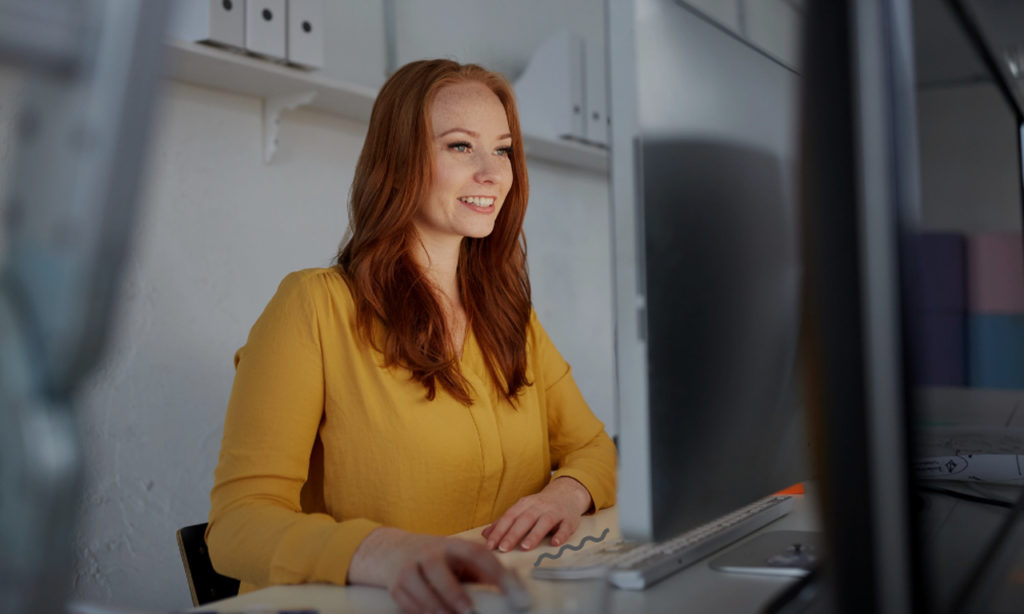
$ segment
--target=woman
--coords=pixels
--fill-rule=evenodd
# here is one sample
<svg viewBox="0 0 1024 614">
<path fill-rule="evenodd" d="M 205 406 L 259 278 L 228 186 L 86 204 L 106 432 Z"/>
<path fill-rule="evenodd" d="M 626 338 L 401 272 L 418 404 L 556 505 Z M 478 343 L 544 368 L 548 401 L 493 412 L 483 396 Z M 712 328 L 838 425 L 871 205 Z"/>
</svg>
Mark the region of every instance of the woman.
<svg viewBox="0 0 1024 614">
<path fill-rule="evenodd" d="M 522 140 L 512 91 L 504 78 L 473 65 L 437 60 L 411 63 L 395 73 L 377 96 L 352 188 L 350 234 L 333 268 L 301 271 L 287 276 L 235 356 L 236 372 L 215 480 L 207 539 L 216 570 L 243 581 L 243 590 L 280 583 L 325 582 L 385 586 L 403 609 L 466 611 L 472 606 L 459 580 L 501 584 L 508 579 L 492 550 L 531 549 L 552 533 L 551 544 L 564 544 L 579 525 L 580 515 L 614 504 L 615 447 L 581 397 L 570 372 L 532 312 L 521 229 L 528 191 Z M 485 525 L 486 546 L 443 536 Z"/>
</svg>

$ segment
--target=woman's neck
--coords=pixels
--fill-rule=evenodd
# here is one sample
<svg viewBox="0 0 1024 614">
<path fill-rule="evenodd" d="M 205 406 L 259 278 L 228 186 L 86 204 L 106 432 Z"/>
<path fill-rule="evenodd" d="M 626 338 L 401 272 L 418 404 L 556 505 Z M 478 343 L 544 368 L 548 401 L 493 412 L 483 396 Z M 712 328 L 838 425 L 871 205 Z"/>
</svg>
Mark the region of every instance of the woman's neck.
<svg viewBox="0 0 1024 614">
<path fill-rule="evenodd" d="M 458 266 L 461 244 L 461 240 L 457 241 L 431 242 L 420 240 L 413 252 L 413 260 L 419 265 L 434 287 L 445 296 L 437 297 L 442 300 L 446 299 L 461 308 L 460 292 L 458 286 Z"/>
<path fill-rule="evenodd" d="M 460 357 L 464 344 L 467 327 L 466 313 L 462 302 L 457 275 L 461 241 L 447 241 L 436 243 L 420 240 L 413 252 L 413 259 L 421 268 L 433 286 L 445 317 L 445 321 L 452 346 Z"/>
</svg>

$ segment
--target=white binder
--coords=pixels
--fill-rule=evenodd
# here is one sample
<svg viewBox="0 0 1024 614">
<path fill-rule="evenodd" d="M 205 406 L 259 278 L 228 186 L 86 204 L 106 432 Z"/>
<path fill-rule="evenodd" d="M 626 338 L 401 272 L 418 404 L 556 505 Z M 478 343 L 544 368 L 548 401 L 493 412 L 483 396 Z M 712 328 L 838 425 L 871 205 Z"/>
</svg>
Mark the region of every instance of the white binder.
<svg viewBox="0 0 1024 614">
<path fill-rule="evenodd" d="M 241 49 L 245 47 L 245 0 L 175 0 L 174 5 L 171 9 L 171 20 L 168 32 L 170 37 L 190 42 L 206 42 Z"/>
<path fill-rule="evenodd" d="M 584 112 L 584 40 L 569 31 L 563 31 L 548 39 L 534 54 L 524 72 L 516 82 L 515 88 L 521 124 L 523 132 L 543 138 L 584 140 L 586 132 Z"/>
<path fill-rule="evenodd" d="M 321 68 L 324 64 L 324 0 L 287 0 L 287 59 L 289 63 L 309 68 Z"/>
<path fill-rule="evenodd" d="M 246 0 L 245 31 L 245 47 L 249 52 L 271 58 L 284 60 L 286 56 L 286 0 Z"/>
</svg>

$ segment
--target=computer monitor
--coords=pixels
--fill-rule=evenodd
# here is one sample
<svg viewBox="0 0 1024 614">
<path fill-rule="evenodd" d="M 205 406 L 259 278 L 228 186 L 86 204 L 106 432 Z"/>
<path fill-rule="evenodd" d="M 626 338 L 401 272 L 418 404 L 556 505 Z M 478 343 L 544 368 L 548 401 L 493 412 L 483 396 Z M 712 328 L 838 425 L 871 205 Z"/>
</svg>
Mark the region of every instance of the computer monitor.
<svg viewBox="0 0 1024 614">
<path fill-rule="evenodd" d="M 715 3 L 648 0 L 608 3 L 620 440 L 620 522 L 625 536 L 660 540 L 798 479 L 819 478 L 826 561 L 814 582 L 832 612 L 973 612 L 988 562 L 1000 559 L 995 545 L 976 560 L 963 562 L 956 577 L 936 577 L 925 543 L 911 465 L 920 388 L 933 377 L 935 337 L 918 312 L 927 282 L 920 267 L 922 233 L 945 230 L 936 219 L 992 220 L 989 199 L 998 192 L 1012 231 L 1021 232 L 1021 92 L 1021 2 L 998 0 L 842 0 L 787 3 L 803 15 L 803 61 L 795 67 L 741 36 L 750 28 L 732 28 L 706 13 Z M 929 107 L 943 78 L 921 80 L 928 67 L 960 65 L 955 50 L 972 53 L 970 81 L 985 86 L 999 110 L 976 104 L 948 103 L 942 115 Z M 991 127 L 1009 147 L 993 167 L 961 141 L 948 143 L 943 166 L 936 163 L 933 137 L 966 135 L 980 126 Z M 780 455 L 807 451 L 799 431 L 805 406 L 816 464 L 777 461 Z M 948 196 L 960 185 L 960 206 L 934 206 L 929 195 Z"/>
<path fill-rule="evenodd" d="M 1005 56 L 979 26 L 979 10 L 995 10 L 995 22 L 1019 38 L 1024 30 L 1020 3 L 985 0 L 808 2 L 802 116 L 802 208 L 811 331 L 810 358 L 816 365 L 817 394 L 809 406 L 821 425 L 823 469 L 822 511 L 829 554 L 825 583 L 835 612 L 961 612 L 981 595 L 974 590 L 995 550 L 944 563 L 935 555 L 945 549 L 931 528 L 910 469 L 928 389 L 965 389 L 974 384 L 990 385 L 977 330 L 973 330 L 964 248 L 984 232 L 1001 229 L 1020 247 L 1021 214 L 1020 95 L 1007 77 Z M 1024 275 L 1004 282 L 1021 290 Z"/>
<path fill-rule="evenodd" d="M 994 220 L 1019 236 L 1021 199 L 1020 105 L 1004 69 L 972 16 L 981 4 L 1011 9 L 1013 3 L 922 0 L 913 2 L 863 1 L 808 3 L 802 112 L 802 207 L 809 322 L 808 361 L 817 366 L 812 378 L 817 384 L 809 409 L 821 425 L 823 486 L 821 500 L 828 556 L 823 579 L 824 593 L 836 612 L 959 612 L 977 602 L 976 578 L 984 577 L 995 550 L 945 563 L 937 560 L 937 533 L 930 533 L 916 482 L 910 474 L 926 388 L 965 388 L 979 375 L 974 348 L 976 336 L 968 330 L 963 252 L 957 265 L 957 232 L 961 251 L 969 233 L 987 229 Z M 1024 277 L 1006 282 L 1021 287 Z M 1014 33 L 1023 32 L 1019 16 Z"/>
<path fill-rule="evenodd" d="M 795 180 L 798 76 L 793 68 L 686 3 L 669 0 L 612 1 L 607 4 L 612 129 L 611 166 L 615 263 L 616 341 L 619 422 L 619 523 L 624 537 L 657 541 L 683 532 L 809 477 L 796 367 L 799 313 L 799 274 Z"/>
</svg>

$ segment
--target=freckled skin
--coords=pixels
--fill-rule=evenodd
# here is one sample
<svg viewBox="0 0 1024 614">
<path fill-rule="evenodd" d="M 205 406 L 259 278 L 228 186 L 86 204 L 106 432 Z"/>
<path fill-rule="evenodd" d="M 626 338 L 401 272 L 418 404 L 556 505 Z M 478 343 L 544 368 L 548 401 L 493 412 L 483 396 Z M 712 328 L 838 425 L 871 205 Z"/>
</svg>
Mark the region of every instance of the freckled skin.
<svg viewBox="0 0 1024 614">
<path fill-rule="evenodd" d="M 511 146 L 510 130 L 504 108 L 499 98 L 486 86 L 478 82 L 468 82 L 446 86 L 438 91 L 430 109 L 434 181 L 414 221 L 421 239 L 428 245 L 459 241 L 464 237 L 483 237 L 490 234 L 513 179 L 511 163 L 505 150 Z M 493 207 L 468 206 L 459 197 L 494 197 Z"/>
</svg>

